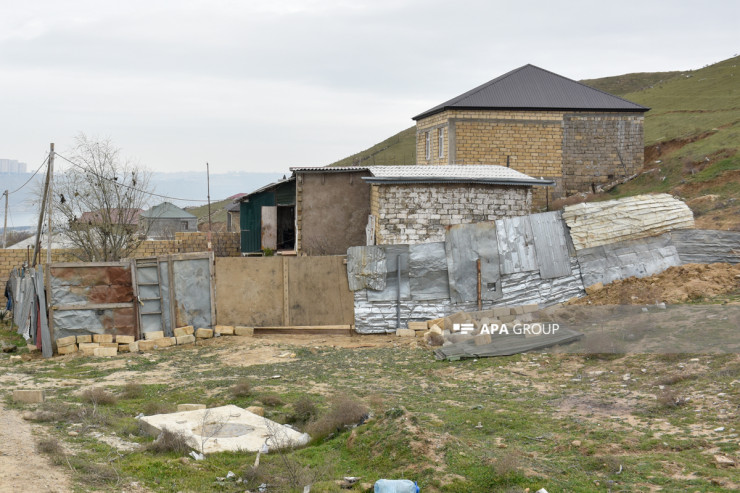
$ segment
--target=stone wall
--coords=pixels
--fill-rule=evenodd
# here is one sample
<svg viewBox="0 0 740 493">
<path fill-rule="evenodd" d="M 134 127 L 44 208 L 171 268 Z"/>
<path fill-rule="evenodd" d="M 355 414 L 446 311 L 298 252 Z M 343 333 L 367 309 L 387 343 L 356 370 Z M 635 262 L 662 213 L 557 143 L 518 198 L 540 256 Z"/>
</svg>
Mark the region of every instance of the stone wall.
<svg viewBox="0 0 740 493">
<path fill-rule="evenodd" d="M 536 111 L 448 110 L 417 121 L 417 165 L 442 164 L 485 164 L 509 166 L 532 177 L 556 180 L 556 188 L 535 187 L 532 206 L 537 210 L 543 210 L 552 200 L 577 192 L 590 190 L 593 184 L 600 184 L 632 174 L 643 167 L 643 113 Z M 438 158 L 437 131 L 444 127 L 444 158 Z M 432 153 L 429 160 L 425 159 L 426 132 L 431 132 Z"/>
<path fill-rule="evenodd" d="M 371 192 L 371 212 L 376 218 L 376 244 L 414 244 L 438 241 L 444 241 L 446 226 L 494 220 L 504 217 L 527 215 L 530 211 L 532 196 L 531 188 L 490 185 L 439 184 L 427 185 L 374 185 Z"/>
</svg>

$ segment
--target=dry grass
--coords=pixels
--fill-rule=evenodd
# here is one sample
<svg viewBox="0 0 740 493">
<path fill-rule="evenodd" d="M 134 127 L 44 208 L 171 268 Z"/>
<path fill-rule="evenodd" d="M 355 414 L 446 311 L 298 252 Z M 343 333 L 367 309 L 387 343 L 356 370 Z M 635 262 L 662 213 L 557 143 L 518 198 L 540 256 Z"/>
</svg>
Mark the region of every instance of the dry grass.
<svg viewBox="0 0 740 493">
<path fill-rule="evenodd" d="M 100 387 L 93 387 L 82 392 L 81 399 L 86 402 L 96 405 L 115 405 L 117 402 L 117 397 L 113 394 Z"/>
<path fill-rule="evenodd" d="M 244 379 L 240 379 L 231 389 L 232 395 L 237 398 L 246 397 L 250 395 L 252 389 L 251 384 L 248 380 Z"/>
<path fill-rule="evenodd" d="M 180 454 L 188 453 L 191 449 L 187 442 L 186 436 L 180 431 L 172 431 L 165 428 L 155 440 L 147 446 L 147 450 L 156 453 L 170 453 L 172 452 Z"/>
<path fill-rule="evenodd" d="M 293 412 L 290 417 L 290 422 L 302 424 L 308 422 L 312 419 L 315 418 L 318 413 L 317 407 L 313 401 L 306 396 L 304 396 L 294 403 L 292 404 Z"/>
<path fill-rule="evenodd" d="M 169 403 L 158 401 L 148 401 L 144 406 L 143 413 L 148 416 L 159 414 L 167 414 L 175 411 L 175 406 Z"/>
<path fill-rule="evenodd" d="M 681 406 L 687 403 L 686 399 L 680 396 L 672 390 L 666 390 L 657 396 L 657 401 L 660 406 L 666 408 L 673 408 Z"/>
<path fill-rule="evenodd" d="M 355 399 L 348 397 L 341 397 L 334 400 L 330 408 L 327 413 L 311 423 L 307 426 L 306 431 L 315 439 L 321 439 L 349 427 L 362 423 L 368 416 L 368 408 L 361 402 Z"/>
<path fill-rule="evenodd" d="M 688 373 L 676 373 L 665 376 L 657 381 L 657 385 L 662 385 L 666 386 L 673 385 L 677 383 L 684 381 L 696 379 L 699 375 Z"/>
<path fill-rule="evenodd" d="M 121 397 L 125 399 L 135 399 L 140 398 L 144 396 L 144 386 L 138 383 L 129 382 L 124 385 L 121 392 Z"/>
<path fill-rule="evenodd" d="M 272 394 L 266 394 L 261 396 L 260 396 L 259 400 L 266 406 L 270 407 L 274 407 L 279 406 L 284 404 L 284 402 L 279 396 Z"/>
</svg>

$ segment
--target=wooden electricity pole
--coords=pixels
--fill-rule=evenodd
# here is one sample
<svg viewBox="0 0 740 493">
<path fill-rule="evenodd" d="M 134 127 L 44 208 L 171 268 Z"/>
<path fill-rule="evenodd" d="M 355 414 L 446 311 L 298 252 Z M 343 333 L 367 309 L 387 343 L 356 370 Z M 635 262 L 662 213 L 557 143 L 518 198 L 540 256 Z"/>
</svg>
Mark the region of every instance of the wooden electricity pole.
<svg viewBox="0 0 740 493">
<path fill-rule="evenodd" d="M 3 238 L 3 249 L 7 248 L 7 227 L 8 205 L 8 201 L 9 191 L 5 190 L 3 194 L 4 196 L 5 194 L 5 206 L 4 217 Z"/>
<path fill-rule="evenodd" d="M 210 183 L 209 166 L 209 162 L 206 163 L 207 169 L 207 188 L 208 210 L 208 234 L 207 238 L 208 246 L 208 251 L 212 251 L 212 224 L 211 213 L 210 190 Z"/>
<path fill-rule="evenodd" d="M 45 180 L 42 202 L 37 225 L 37 231 L 32 266 L 35 266 L 40 252 L 41 234 L 45 210 L 46 210 L 47 192 L 48 192 L 51 170 L 51 166 L 47 166 L 47 172 Z M 52 142 L 50 146 L 51 152 L 49 159 L 52 160 L 54 145 Z"/>
<path fill-rule="evenodd" d="M 50 143 L 49 168 L 49 175 L 50 177 L 48 191 L 49 198 L 48 199 L 48 232 L 47 255 L 47 264 L 51 264 L 52 246 L 52 223 L 53 201 L 53 197 L 52 193 L 53 187 L 53 172 L 55 152 L 54 149 L 54 143 Z"/>
</svg>

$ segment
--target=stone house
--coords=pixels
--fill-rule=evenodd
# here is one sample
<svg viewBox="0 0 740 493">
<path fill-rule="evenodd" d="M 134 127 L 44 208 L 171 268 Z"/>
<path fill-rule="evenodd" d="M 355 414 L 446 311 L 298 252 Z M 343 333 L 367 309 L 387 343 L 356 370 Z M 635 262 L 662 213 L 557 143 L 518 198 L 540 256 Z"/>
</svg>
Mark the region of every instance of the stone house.
<svg viewBox="0 0 740 493">
<path fill-rule="evenodd" d="M 554 189 L 538 189 L 533 199 L 534 209 L 544 209 L 550 201 L 579 192 L 592 190 L 597 186 L 634 174 L 643 167 L 643 119 L 647 108 L 531 65 L 525 65 L 434 107 L 414 117 L 417 127 L 417 165 L 502 165 L 535 177 L 543 177 L 555 182 Z"/>
<path fill-rule="evenodd" d="M 139 217 L 139 224 L 149 237 L 160 239 L 174 239 L 175 232 L 197 232 L 197 217 L 169 202 L 163 202 L 141 213 Z"/>
</svg>

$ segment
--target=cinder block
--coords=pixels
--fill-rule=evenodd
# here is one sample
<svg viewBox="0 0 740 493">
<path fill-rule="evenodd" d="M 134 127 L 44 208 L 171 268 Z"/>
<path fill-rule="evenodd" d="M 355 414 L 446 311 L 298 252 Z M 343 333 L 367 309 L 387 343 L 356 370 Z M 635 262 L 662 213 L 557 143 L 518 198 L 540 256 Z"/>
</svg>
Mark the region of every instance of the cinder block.
<svg viewBox="0 0 740 493">
<path fill-rule="evenodd" d="M 155 345 L 155 341 L 153 340 L 141 340 L 137 341 L 138 345 L 138 349 L 141 351 L 149 351 L 154 349 Z"/>
<path fill-rule="evenodd" d="M 68 346 L 72 345 L 76 343 L 76 336 L 68 336 L 56 340 L 57 346 L 57 347 Z"/>
<path fill-rule="evenodd" d="M 177 407 L 177 412 L 182 412 L 200 410 L 206 409 L 206 405 L 204 404 L 178 404 Z"/>
<path fill-rule="evenodd" d="M 234 326 L 222 325 L 216 325 L 214 328 L 215 332 L 216 332 L 222 335 L 233 335 L 234 333 Z"/>
<path fill-rule="evenodd" d="M 161 348 L 173 346 L 174 345 L 173 340 L 173 338 L 167 337 L 163 337 L 153 341 L 157 347 Z"/>
<path fill-rule="evenodd" d="M 58 346 L 58 354 L 61 355 L 69 354 L 74 353 L 78 351 L 78 348 L 76 344 L 71 344 L 73 345 L 62 346 Z"/>
<path fill-rule="evenodd" d="M 113 335 L 111 334 L 93 334 L 92 338 L 93 342 L 104 343 L 112 343 L 113 341 Z"/>
<path fill-rule="evenodd" d="M 92 341 L 92 335 L 88 334 L 89 335 L 80 335 L 76 336 L 76 340 L 77 344 L 86 343 L 91 343 Z"/>
<path fill-rule="evenodd" d="M 160 339 L 164 337 L 164 332 L 162 331 L 157 331 L 153 332 L 145 332 L 144 335 L 145 336 L 145 340 L 153 340 Z"/>
<path fill-rule="evenodd" d="M 234 334 L 238 336 L 246 336 L 250 337 L 254 335 L 254 328 L 252 327 L 240 326 L 236 326 L 234 330 Z"/>
<path fill-rule="evenodd" d="M 416 333 L 416 331 L 409 329 L 397 329 L 396 331 L 396 335 L 400 337 L 415 337 Z"/>
<path fill-rule="evenodd" d="M 39 403 L 44 402 L 45 398 L 45 390 L 13 390 L 13 398 L 14 402 L 19 402 L 29 404 Z"/>
<path fill-rule="evenodd" d="M 121 344 L 128 344 L 132 342 L 134 342 L 135 338 L 134 336 L 126 335 L 116 335 L 116 343 Z"/>
<path fill-rule="evenodd" d="M 176 344 L 178 345 L 194 343 L 195 341 L 195 336 L 191 334 L 187 335 L 185 335 L 176 337 Z"/>
<path fill-rule="evenodd" d="M 174 337 L 178 337 L 186 335 L 190 335 L 194 334 L 194 330 L 193 326 L 186 326 L 182 327 L 179 327 L 174 329 Z"/>
<path fill-rule="evenodd" d="M 195 332 L 195 337 L 200 339 L 204 339 L 213 337 L 213 331 L 212 329 L 202 328 L 198 328 Z"/>
<path fill-rule="evenodd" d="M 425 331 L 428 329 L 427 324 L 427 322 L 418 322 L 410 321 L 408 322 L 407 323 L 407 328 L 411 330 Z"/>
<path fill-rule="evenodd" d="M 118 351 L 117 345 L 116 347 L 101 347 L 95 348 L 93 352 L 94 356 L 99 357 L 107 357 L 116 356 Z"/>
<path fill-rule="evenodd" d="M 474 342 L 476 346 L 489 344 L 492 342 L 492 338 L 490 334 L 479 334 L 475 336 L 474 337 Z"/>
</svg>

